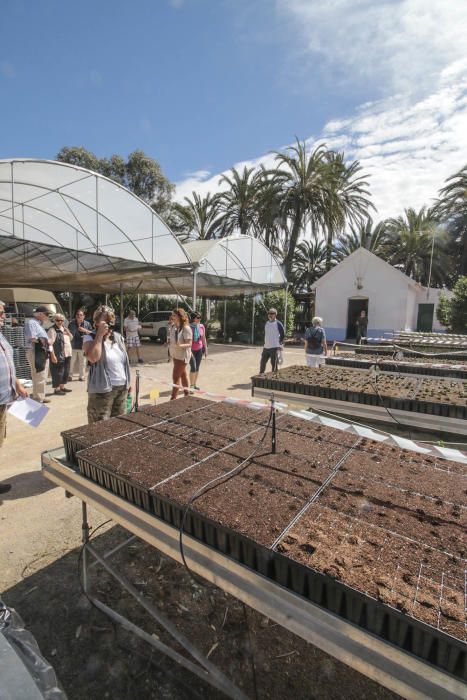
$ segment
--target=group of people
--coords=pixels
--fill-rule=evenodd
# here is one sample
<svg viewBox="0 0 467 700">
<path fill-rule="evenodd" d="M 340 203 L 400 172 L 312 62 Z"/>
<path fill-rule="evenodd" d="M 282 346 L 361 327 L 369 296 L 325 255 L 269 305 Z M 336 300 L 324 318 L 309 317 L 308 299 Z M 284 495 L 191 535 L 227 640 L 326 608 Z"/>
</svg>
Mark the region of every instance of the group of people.
<svg viewBox="0 0 467 700">
<path fill-rule="evenodd" d="M 271 363 L 272 371 L 277 371 L 278 366 L 282 351 L 285 334 L 285 330 L 283 324 L 277 319 L 277 309 L 271 307 L 268 312 L 268 319 L 265 325 L 265 338 L 260 363 L 260 373 L 264 373 L 269 360 Z M 317 367 L 324 363 L 328 351 L 325 331 L 322 326 L 323 322 L 322 318 L 316 316 L 312 320 L 312 326 L 305 331 L 305 352 L 306 362 L 309 367 Z"/>
<path fill-rule="evenodd" d="M 201 315 L 197 312 L 193 312 L 190 320 L 184 308 L 176 308 L 170 316 L 167 340 L 169 355 L 173 365 L 171 401 L 177 397 L 179 389 L 183 388 L 184 394 L 188 395 L 190 389 L 199 389 L 197 382 L 203 354 L 206 359 L 208 351 L 205 326 L 201 322 Z"/>
</svg>

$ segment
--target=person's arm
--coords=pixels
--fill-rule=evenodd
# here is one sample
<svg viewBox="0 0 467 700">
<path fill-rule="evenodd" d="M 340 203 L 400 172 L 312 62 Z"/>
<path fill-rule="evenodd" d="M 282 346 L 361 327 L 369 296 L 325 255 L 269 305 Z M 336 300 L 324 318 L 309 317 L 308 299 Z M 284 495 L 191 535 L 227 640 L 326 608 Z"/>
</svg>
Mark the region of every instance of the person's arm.
<svg viewBox="0 0 467 700">
<path fill-rule="evenodd" d="M 63 326 L 63 331 L 68 337 L 72 339 L 73 338 L 73 334 L 67 327 Z"/>
<path fill-rule="evenodd" d="M 279 339 L 280 345 L 282 345 L 285 337 L 285 332 L 283 324 L 279 321 L 277 321 L 279 333 Z"/>
<path fill-rule="evenodd" d="M 324 330 L 323 329 L 322 346 L 324 350 L 324 355 L 327 356 L 328 352 L 328 348 L 327 344 L 326 337 Z"/>
<path fill-rule="evenodd" d="M 191 349 L 192 341 L 192 334 L 190 329 L 189 333 L 185 328 L 179 333 L 179 340 L 177 341 L 177 345 L 182 348 L 185 348 L 190 347 Z M 181 338 L 187 342 L 180 342 L 180 338 Z"/>
<path fill-rule="evenodd" d="M 21 383 L 19 379 L 17 377 L 16 379 L 15 388 L 17 395 L 21 397 L 22 398 L 28 398 L 29 395 L 27 391 Z"/>
<path fill-rule="evenodd" d="M 57 358 L 55 354 L 53 349 L 53 345 L 56 339 L 56 335 L 55 331 L 53 327 L 52 327 L 47 331 L 47 335 L 49 343 L 50 359 L 53 364 L 57 364 Z"/>
<path fill-rule="evenodd" d="M 103 321 L 99 323 L 94 340 L 83 343 L 83 350 L 89 362 L 94 364 L 100 360 L 102 356 L 102 345 L 104 337 L 108 332 L 109 329 L 108 324 Z"/>
<path fill-rule="evenodd" d="M 202 341 L 204 349 L 205 358 L 207 358 L 208 354 L 208 348 L 206 336 L 206 329 L 203 323 L 203 330 Z"/>
<path fill-rule="evenodd" d="M 38 342 L 37 334 L 35 332 L 34 322 L 33 324 L 34 319 L 30 319 L 25 322 L 24 333 L 25 341 L 34 343 Z"/>
</svg>

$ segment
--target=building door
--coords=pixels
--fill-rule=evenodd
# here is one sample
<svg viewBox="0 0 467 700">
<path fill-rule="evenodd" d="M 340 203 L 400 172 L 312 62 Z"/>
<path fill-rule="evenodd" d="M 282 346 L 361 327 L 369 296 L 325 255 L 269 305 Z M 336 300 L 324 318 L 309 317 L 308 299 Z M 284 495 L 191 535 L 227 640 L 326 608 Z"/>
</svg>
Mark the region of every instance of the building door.
<svg viewBox="0 0 467 700">
<path fill-rule="evenodd" d="M 356 338 L 356 321 L 363 309 L 368 317 L 368 298 L 359 298 L 355 299 L 348 299 L 348 308 L 347 327 L 346 338 L 347 340 Z"/>
<path fill-rule="evenodd" d="M 433 324 L 434 308 L 434 304 L 428 304 L 424 303 L 418 305 L 417 327 L 416 331 L 428 332 L 432 331 Z"/>
</svg>

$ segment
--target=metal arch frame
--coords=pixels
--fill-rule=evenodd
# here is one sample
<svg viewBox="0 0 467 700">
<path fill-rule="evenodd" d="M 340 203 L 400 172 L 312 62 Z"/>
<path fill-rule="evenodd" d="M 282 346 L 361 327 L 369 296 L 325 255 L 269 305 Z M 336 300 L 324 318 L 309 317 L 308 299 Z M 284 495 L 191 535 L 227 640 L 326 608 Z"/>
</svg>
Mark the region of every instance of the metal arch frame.
<svg viewBox="0 0 467 700">
<path fill-rule="evenodd" d="M 107 182 L 120 191 L 130 196 L 147 209 L 152 217 L 152 221 L 156 218 L 167 231 L 171 238 L 176 244 L 183 254 L 184 260 L 180 265 L 184 265 L 192 262 L 189 257 L 182 244 L 159 215 L 142 199 L 121 184 L 103 175 L 75 165 L 62 162 L 45 159 L 23 158 L 17 159 L 0 159 L 0 166 L 3 164 L 10 164 L 12 168 L 12 176 L 11 181 L 13 194 L 14 183 L 33 186 L 43 189 L 47 189 L 47 193 L 52 193 L 65 194 L 65 196 L 89 207 L 89 205 L 67 194 L 60 191 L 90 177 L 96 178 L 96 183 L 100 180 Z M 51 165 L 71 169 L 85 174 L 85 176 L 76 180 L 67 183 L 56 188 L 44 188 L 44 186 L 26 182 L 15 181 L 13 175 L 13 170 L 16 163 L 20 164 L 25 163 L 31 163 Z M 99 212 L 99 215 L 104 217 L 120 231 L 130 243 L 131 240 L 126 233 L 122 230 L 112 221 Z M 153 225 L 151 225 L 151 235 L 153 238 L 154 230 Z M 11 180 L 0 180 L 2 182 L 9 184 Z M 139 251 L 142 258 L 145 262 L 149 262 L 143 257 Z M 25 203 L 18 203 L 13 206 L 18 206 Z M 12 211 L 13 220 L 14 222 L 14 214 Z M 95 210 L 97 211 L 97 201 Z M 45 194 L 37 197 L 45 196 Z"/>
<path fill-rule="evenodd" d="M 428 697 L 440 700 L 464 700 L 466 686 L 462 681 L 403 651 L 316 605 L 187 535 L 184 536 L 184 554 L 190 569 L 267 617 L 354 669 L 409 700 L 421 700 Z M 42 472 L 44 476 L 81 500 L 83 504 L 83 565 L 84 585 L 88 584 L 87 575 L 95 563 L 87 564 L 89 554 L 109 571 L 108 558 L 135 538 L 133 537 L 101 556 L 87 543 L 89 536 L 85 504 L 89 504 L 159 551 L 180 563 L 179 533 L 177 529 L 86 478 L 65 464 L 63 447 L 42 454 Z M 92 599 L 102 611 L 161 651 L 153 638 L 101 602 Z M 123 585 L 127 584 L 117 572 L 111 572 Z"/>
</svg>

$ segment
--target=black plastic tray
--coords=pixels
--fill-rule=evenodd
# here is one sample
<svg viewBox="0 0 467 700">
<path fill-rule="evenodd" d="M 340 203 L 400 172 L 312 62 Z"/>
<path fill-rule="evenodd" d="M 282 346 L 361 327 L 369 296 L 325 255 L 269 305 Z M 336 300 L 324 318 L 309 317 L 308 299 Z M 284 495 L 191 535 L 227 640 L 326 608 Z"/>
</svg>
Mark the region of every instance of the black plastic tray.
<svg viewBox="0 0 467 700">
<path fill-rule="evenodd" d="M 378 368 L 382 371 L 406 374 L 413 374 L 422 375 L 430 377 L 436 376 L 448 378 L 467 379 L 467 370 L 459 370 L 447 368 L 425 367 L 416 363 L 410 364 L 403 364 L 386 360 L 385 359 L 384 364 L 378 364 Z M 358 369 L 367 369 L 376 364 L 376 360 L 359 359 L 354 360 L 338 357 L 326 357 L 326 365 L 335 366 L 340 366 Z"/>
<path fill-rule="evenodd" d="M 273 391 L 282 391 L 307 396 L 315 396 L 326 399 L 344 401 L 373 406 L 382 406 L 389 409 L 409 411 L 415 413 L 421 413 L 459 419 L 467 419 L 467 406 L 421 401 L 415 399 L 390 397 L 362 392 L 337 389 L 304 383 L 287 381 L 266 376 L 253 376 L 252 381 L 252 386 Z"/>
<path fill-rule="evenodd" d="M 136 484 L 129 479 L 113 471 L 96 464 L 90 460 L 83 457 L 77 454 L 78 468 L 81 474 L 131 503 L 140 507 L 144 510 L 153 513 L 152 501 L 149 494 L 149 489 Z"/>
<path fill-rule="evenodd" d="M 397 342 L 398 347 L 402 348 L 402 352 L 406 350 L 409 357 L 410 355 L 410 349 L 418 352 L 436 355 L 436 360 L 447 359 L 454 359 L 461 361 L 467 360 L 467 351 L 459 350 L 459 348 L 446 349 L 439 346 L 433 346 L 399 345 Z M 356 354 L 366 353 L 374 351 L 372 345 L 362 345 L 353 349 Z M 377 353 L 380 355 L 389 355 L 393 356 L 395 352 L 399 351 L 393 347 L 383 348 L 378 347 Z M 427 357 L 428 361 L 431 358 Z"/>
</svg>

